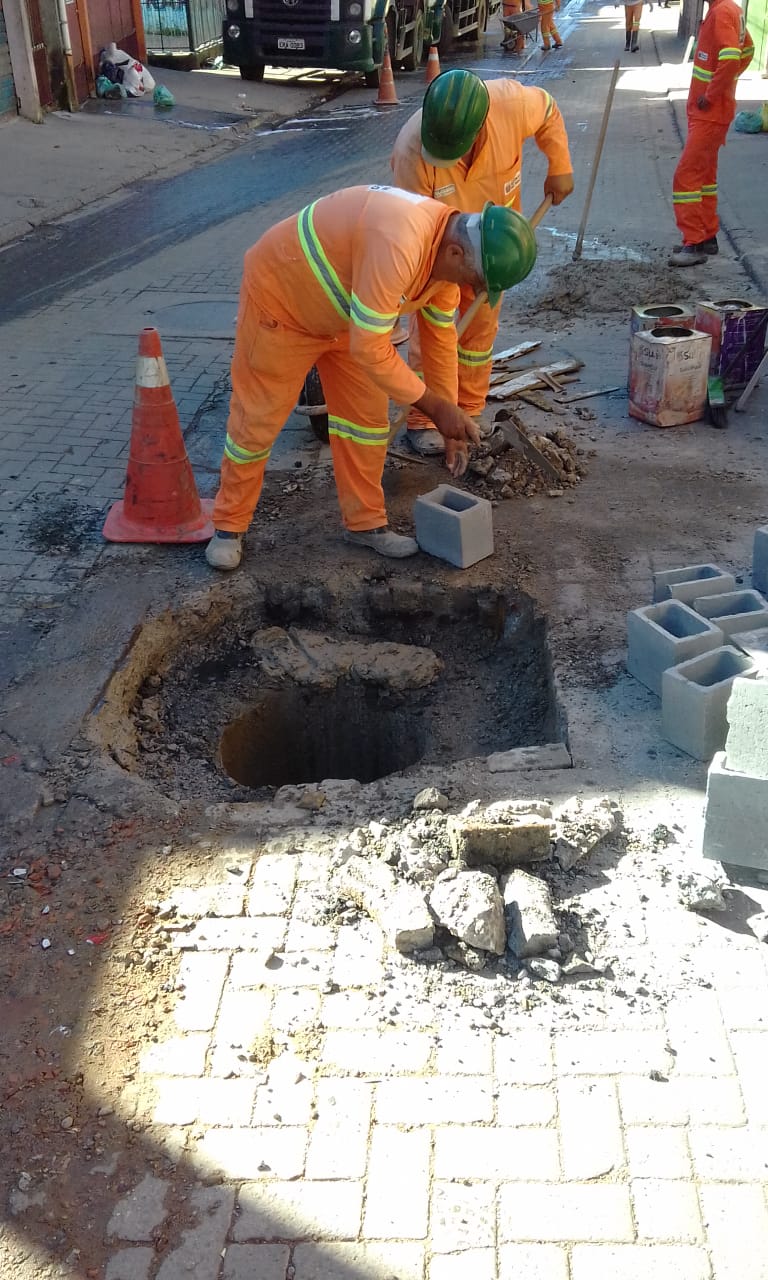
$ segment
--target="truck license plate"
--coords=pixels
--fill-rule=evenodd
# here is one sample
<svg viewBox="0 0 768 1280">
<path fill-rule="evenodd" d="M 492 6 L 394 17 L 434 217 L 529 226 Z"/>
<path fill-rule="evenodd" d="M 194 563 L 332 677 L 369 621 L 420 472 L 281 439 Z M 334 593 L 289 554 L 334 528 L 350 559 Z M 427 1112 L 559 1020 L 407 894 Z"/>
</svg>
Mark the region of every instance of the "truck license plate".
<svg viewBox="0 0 768 1280">
<path fill-rule="evenodd" d="M 278 38 L 277 43 L 278 50 L 293 51 L 303 51 L 305 48 L 305 42 L 304 38 Z"/>
</svg>

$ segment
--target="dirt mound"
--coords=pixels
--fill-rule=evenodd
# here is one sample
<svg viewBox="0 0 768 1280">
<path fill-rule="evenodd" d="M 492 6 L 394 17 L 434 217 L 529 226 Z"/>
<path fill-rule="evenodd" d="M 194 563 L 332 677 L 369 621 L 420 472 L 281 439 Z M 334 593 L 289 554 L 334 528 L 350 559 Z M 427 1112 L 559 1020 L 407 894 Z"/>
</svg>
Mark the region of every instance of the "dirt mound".
<svg viewBox="0 0 768 1280">
<path fill-rule="evenodd" d="M 585 317 L 598 312 L 628 312 L 632 305 L 650 305 L 656 302 L 667 303 L 695 296 L 694 282 L 685 279 L 680 272 L 667 268 L 663 259 L 641 263 L 585 260 L 567 263 L 551 269 L 542 283 L 543 292 L 521 319 L 540 322 L 542 313 L 554 313 L 567 318 Z"/>
</svg>

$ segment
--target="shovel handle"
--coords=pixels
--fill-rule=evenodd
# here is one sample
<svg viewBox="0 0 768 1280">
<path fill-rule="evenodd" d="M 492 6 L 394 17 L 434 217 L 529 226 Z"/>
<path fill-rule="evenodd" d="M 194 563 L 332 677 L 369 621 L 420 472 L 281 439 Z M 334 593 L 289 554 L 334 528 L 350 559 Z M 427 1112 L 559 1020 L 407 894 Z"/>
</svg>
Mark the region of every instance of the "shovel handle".
<svg viewBox="0 0 768 1280">
<path fill-rule="evenodd" d="M 553 204 L 553 198 L 551 194 L 547 194 L 541 203 L 529 220 L 531 227 L 536 228 Z"/>
</svg>

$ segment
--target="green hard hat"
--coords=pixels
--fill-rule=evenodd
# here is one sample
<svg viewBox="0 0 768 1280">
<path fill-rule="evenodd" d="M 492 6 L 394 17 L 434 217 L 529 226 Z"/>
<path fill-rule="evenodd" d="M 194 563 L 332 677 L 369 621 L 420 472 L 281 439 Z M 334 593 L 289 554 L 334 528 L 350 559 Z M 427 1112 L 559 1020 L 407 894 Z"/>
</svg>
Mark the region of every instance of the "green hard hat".
<svg viewBox="0 0 768 1280">
<path fill-rule="evenodd" d="M 425 159 L 439 167 L 453 164 L 470 150 L 487 117 L 489 106 L 489 94 L 484 82 L 471 72 L 461 69 L 454 69 L 442 73 L 433 80 L 426 91 L 422 106 L 421 139 Z"/>
<path fill-rule="evenodd" d="M 526 217 L 514 210 L 488 202 L 485 206 L 481 216 L 480 235 L 482 267 L 490 305 L 495 307 L 503 291 L 519 283 L 527 277 L 536 262 L 537 250 L 534 232 Z"/>
</svg>

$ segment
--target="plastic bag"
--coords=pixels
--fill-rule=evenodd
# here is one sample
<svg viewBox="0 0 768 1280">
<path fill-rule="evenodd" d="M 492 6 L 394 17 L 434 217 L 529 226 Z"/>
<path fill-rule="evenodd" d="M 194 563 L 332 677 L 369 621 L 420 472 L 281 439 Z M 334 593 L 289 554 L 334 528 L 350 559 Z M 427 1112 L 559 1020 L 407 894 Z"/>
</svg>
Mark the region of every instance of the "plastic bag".
<svg viewBox="0 0 768 1280">
<path fill-rule="evenodd" d="M 140 62 L 124 51 L 119 49 L 112 43 L 103 50 L 100 59 L 100 70 L 109 76 L 114 81 L 122 84 L 128 96 L 137 97 L 153 91 L 155 87 L 154 78 Z"/>
<path fill-rule="evenodd" d="M 155 107 L 162 108 L 171 108 L 175 106 L 175 100 L 171 92 L 164 85 L 156 85 L 153 94 L 153 100 Z"/>
<path fill-rule="evenodd" d="M 99 75 L 96 80 L 96 92 L 98 97 L 102 98 L 115 99 L 126 98 L 127 94 L 121 83 L 113 81 L 106 75 Z"/>
<path fill-rule="evenodd" d="M 753 112 L 741 111 L 736 114 L 734 122 L 734 127 L 736 131 L 746 133 L 758 133 L 764 130 L 763 115 L 763 111 Z"/>
</svg>

